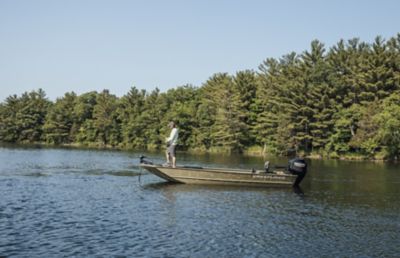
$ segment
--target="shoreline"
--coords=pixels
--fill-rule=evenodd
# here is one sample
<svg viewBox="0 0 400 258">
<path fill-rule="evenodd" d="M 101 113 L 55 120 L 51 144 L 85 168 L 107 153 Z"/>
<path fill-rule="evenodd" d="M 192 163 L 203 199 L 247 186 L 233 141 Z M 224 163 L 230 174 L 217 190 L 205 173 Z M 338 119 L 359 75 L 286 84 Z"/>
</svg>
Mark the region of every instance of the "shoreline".
<svg viewBox="0 0 400 258">
<path fill-rule="evenodd" d="M 8 143 L 0 142 L 0 147 L 45 148 L 63 148 L 95 150 L 104 150 L 127 151 L 137 151 L 156 152 L 163 151 L 162 148 L 146 148 L 142 149 L 138 148 L 131 148 L 116 146 L 96 144 L 95 143 L 87 144 L 80 143 L 60 144 L 50 144 L 41 142 L 33 143 Z M 399 162 L 395 158 L 394 160 L 382 158 L 371 158 L 361 154 L 355 153 L 348 153 L 341 155 L 334 153 L 330 156 L 319 153 L 310 153 L 300 152 L 297 156 L 313 160 L 332 160 L 355 161 L 384 162 L 382 163 L 391 162 Z M 256 150 L 252 147 L 240 153 L 227 151 L 220 148 L 213 148 L 209 150 L 201 149 L 194 149 L 178 150 L 178 152 L 186 152 L 192 154 L 222 154 L 226 155 L 237 154 L 252 157 L 265 157 L 271 155 L 279 157 L 290 157 L 287 155 L 280 155 L 272 153 L 265 153 L 260 149 Z"/>
</svg>

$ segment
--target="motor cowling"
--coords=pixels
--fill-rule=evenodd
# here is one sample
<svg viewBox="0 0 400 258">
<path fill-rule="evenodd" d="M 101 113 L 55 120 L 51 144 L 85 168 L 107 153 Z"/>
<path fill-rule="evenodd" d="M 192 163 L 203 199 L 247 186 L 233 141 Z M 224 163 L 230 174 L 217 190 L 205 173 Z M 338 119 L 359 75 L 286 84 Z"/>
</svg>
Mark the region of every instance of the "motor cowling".
<svg viewBox="0 0 400 258">
<path fill-rule="evenodd" d="M 149 161 L 145 159 L 147 157 L 143 156 L 141 156 L 139 157 L 140 161 L 140 165 L 141 164 L 153 165 L 153 162 Z"/>
<path fill-rule="evenodd" d="M 294 186 L 298 186 L 305 176 L 307 172 L 307 164 L 305 160 L 301 158 L 295 158 L 288 161 L 288 171 L 293 174 L 298 176 L 294 184 Z"/>
</svg>

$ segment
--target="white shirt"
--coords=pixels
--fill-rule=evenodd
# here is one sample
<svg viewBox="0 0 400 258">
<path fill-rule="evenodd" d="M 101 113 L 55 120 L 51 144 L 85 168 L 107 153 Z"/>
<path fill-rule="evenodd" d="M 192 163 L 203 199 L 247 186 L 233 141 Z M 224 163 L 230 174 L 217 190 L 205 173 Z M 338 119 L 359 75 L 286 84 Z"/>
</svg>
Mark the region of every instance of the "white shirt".
<svg viewBox="0 0 400 258">
<path fill-rule="evenodd" d="M 171 144 L 172 145 L 177 145 L 178 139 L 178 130 L 177 128 L 173 128 L 171 131 L 170 135 L 166 140 L 166 142 Z"/>
</svg>

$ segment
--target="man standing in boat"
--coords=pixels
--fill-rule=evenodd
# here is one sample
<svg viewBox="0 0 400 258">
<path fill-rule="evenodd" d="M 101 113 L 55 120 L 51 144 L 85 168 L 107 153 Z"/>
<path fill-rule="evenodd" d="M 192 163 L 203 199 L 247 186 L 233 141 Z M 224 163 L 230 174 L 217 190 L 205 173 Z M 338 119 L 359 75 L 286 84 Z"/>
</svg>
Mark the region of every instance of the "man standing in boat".
<svg viewBox="0 0 400 258">
<path fill-rule="evenodd" d="M 178 140 L 178 129 L 176 126 L 175 122 L 171 121 L 168 125 L 169 128 L 171 128 L 170 136 L 167 138 L 166 139 L 167 149 L 166 151 L 167 165 L 171 165 L 172 163 L 172 167 L 175 168 L 176 166 L 176 155 L 175 150 Z"/>
</svg>

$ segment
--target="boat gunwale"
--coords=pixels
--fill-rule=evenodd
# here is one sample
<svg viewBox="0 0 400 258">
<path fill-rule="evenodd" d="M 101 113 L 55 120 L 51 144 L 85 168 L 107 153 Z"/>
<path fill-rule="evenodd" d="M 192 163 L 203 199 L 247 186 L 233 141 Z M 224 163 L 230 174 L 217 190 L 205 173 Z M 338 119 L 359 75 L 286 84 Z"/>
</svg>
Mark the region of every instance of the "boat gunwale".
<svg viewBox="0 0 400 258">
<path fill-rule="evenodd" d="M 274 182 L 268 181 L 252 180 L 238 179 L 240 180 L 234 179 L 227 179 L 207 178 L 187 177 L 180 176 L 175 177 L 175 179 L 179 181 L 180 180 L 186 180 L 186 179 L 198 181 L 202 181 L 219 182 L 226 182 L 233 185 L 240 184 L 259 185 L 290 185 L 293 183 L 290 181 L 272 181 Z"/>
<path fill-rule="evenodd" d="M 261 173 L 268 175 L 282 176 L 287 177 L 298 177 L 295 175 L 284 172 L 282 173 L 284 174 L 277 174 L 276 172 L 266 173 L 264 172 L 266 171 L 259 170 L 255 170 L 255 173 L 250 170 L 241 169 L 225 168 L 219 168 L 201 167 L 195 168 L 197 167 L 174 167 L 176 168 L 170 167 L 165 167 L 161 165 L 147 164 L 140 164 L 141 167 L 146 168 L 144 167 L 149 167 L 157 169 L 162 169 L 175 170 L 175 169 L 193 171 L 223 173 L 227 173 L 225 174 L 231 173 L 247 175 L 258 175 Z"/>
</svg>

